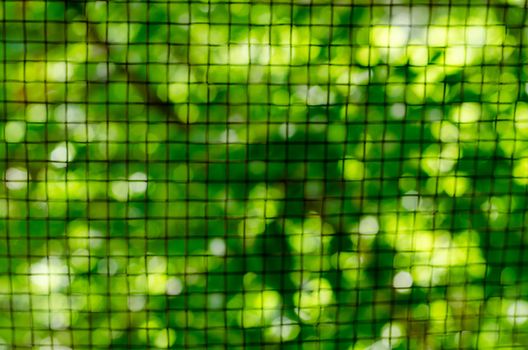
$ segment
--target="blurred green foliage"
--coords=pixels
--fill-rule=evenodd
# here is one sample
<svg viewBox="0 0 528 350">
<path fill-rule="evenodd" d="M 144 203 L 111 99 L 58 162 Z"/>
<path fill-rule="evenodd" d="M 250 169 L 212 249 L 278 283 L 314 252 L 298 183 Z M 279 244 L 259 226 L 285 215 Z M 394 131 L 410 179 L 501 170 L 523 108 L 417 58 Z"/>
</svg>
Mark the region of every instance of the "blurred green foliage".
<svg viewBox="0 0 528 350">
<path fill-rule="evenodd" d="M 524 349 L 528 343 L 528 290 L 525 245 L 528 172 L 527 18 L 524 0 L 399 2 L 326 0 L 300 1 L 68 1 L 6 0 L 0 5 L 1 67 L 0 174 L 0 349 L 258 349 Z"/>
</svg>

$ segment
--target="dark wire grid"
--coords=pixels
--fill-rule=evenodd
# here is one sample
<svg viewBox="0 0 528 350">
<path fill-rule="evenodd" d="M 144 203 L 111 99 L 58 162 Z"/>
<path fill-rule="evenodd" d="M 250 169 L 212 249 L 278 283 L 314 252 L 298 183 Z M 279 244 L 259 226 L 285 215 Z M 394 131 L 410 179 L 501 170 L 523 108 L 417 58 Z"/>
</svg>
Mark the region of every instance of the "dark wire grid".
<svg viewBox="0 0 528 350">
<path fill-rule="evenodd" d="M 526 289 L 524 285 L 525 177 L 514 170 L 527 157 L 521 152 L 525 135 L 513 116 L 527 99 L 523 69 L 526 10 L 507 2 L 461 1 L 387 3 L 379 1 L 331 2 L 148 1 L 6 1 L 2 4 L 2 87 L 3 169 L 5 186 L 0 195 L 6 202 L 0 256 L 6 266 L 1 276 L 8 287 L 0 292 L 0 340 L 12 349 L 62 345 L 72 349 L 179 348 L 395 349 L 521 348 L 528 342 Z M 391 63 L 399 54 L 391 43 L 376 45 L 363 33 L 388 25 L 388 36 L 401 29 L 425 30 L 425 43 L 401 45 L 404 50 L 425 47 L 429 56 L 426 68 L 441 69 L 446 78 L 432 82 L 424 69 L 423 96 L 432 88 L 442 89 L 442 99 L 406 99 L 423 65 L 406 62 Z M 446 48 L 430 45 L 429 28 L 504 30 L 504 41 L 478 45 L 446 41 L 448 46 L 482 54 L 476 61 L 450 65 L 440 59 Z M 429 258 L 418 248 L 398 248 L 402 241 L 419 239 L 425 230 L 432 234 L 432 246 L 449 236 L 446 246 L 429 248 Z M 434 124 L 453 126 L 461 134 L 474 125 L 471 136 L 446 143 L 434 135 Z M 421 6 L 430 15 L 427 23 L 393 24 L 394 16 Z M 478 121 L 459 123 L 450 115 L 465 103 L 477 103 L 480 109 Z M 427 163 L 453 160 L 441 152 L 453 144 L 458 152 L 452 172 L 426 171 Z M 396 286 L 396 275 L 422 268 L 433 270 L 428 281 L 420 281 L 416 272 L 407 291 Z M 439 265 L 433 257 L 443 253 L 466 256 L 463 264 Z M 14 142 L 7 130 L 16 122 L 24 122 L 24 140 Z M 32 106 L 44 106 L 46 120 L 27 119 Z M 66 64 L 64 82 L 53 76 L 52 64 Z M 485 9 L 484 24 L 471 23 L 474 8 Z M 126 25 L 126 43 L 115 41 L 116 25 Z M 486 211 L 507 218 L 503 226 L 495 226 Z M 356 63 L 354 53 L 368 48 L 367 63 Z M 74 45 L 84 45 L 86 56 L 71 58 Z M 395 104 L 404 109 L 404 120 L 391 119 Z M 23 178 L 8 179 L 10 168 L 27 171 Z M 374 236 L 361 232 L 362 222 L 376 225 Z M 366 73 L 366 82 L 353 81 L 352 69 Z M 340 62 L 341 49 L 351 49 L 350 62 Z M 50 155 L 62 146 L 66 158 L 58 161 Z M 434 270 L 446 269 L 444 282 L 437 283 Z M 402 188 L 403 181 L 415 181 L 415 193 Z M 86 120 L 69 120 L 80 106 Z M 83 235 L 73 235 L 75 225 L 87 225 Z M 485 58 L 491 49 L 499 53 L 499 61 Z M 492 346 L 483 333 L 491 332 L 498 338 Z M 40 77 L 30 75 L 35 66 L 45 69 Z M 435 319 L 440 304 L 446 310 L 443 319 Z M 519 22 L 510 18 L 513 11 L 523 11 Z M 247 63 L 239 63 L 238 51 L 248 55 Z M 79 268 L 74 259 L 86 259 L 86 269 Z M 416 209 L 407 208 L 404 200 L 416 200 Z M 55 119 L 60 106 L 64 107 L 64 119 Z M 439 120 L 430 119 L 433 110 L 442 112 Z M 453 180 L 454 192 L 449 195 L 446 182 Z M 514 142 L 510 154 L 501 143 Z M 72 26 L 81 25 L 83 34 L 74 33 Z M 253 57 L 253 48 L 269 58 Z M 471 184 L 459 193 L 458 182 Z M 40 18 L 32 6 L 43 5 Z M 429 315 L 415 315 L 425 305 Z M 500 129 L 511 122 L 512 134 Z M 287 60 L 272 62 L 288 51 Z M 496 70 L 497 82 L 485 70 Z M 84 140 L 75 133 L 83 126 Z M 195 34 L 196 25 L 209 25 Z M 213 41 L 225 30 L 224 40 Z M 214 57 L 225 48 L 226 57 Z M 98 5 L 106 10 L 94 15 Z M 67 187 L 61 198 L 59 186 Z M 135 5 L 147 10 L 138 14 Z M 480 237 L 475 244 L 471 231 Z"/>
</svg>

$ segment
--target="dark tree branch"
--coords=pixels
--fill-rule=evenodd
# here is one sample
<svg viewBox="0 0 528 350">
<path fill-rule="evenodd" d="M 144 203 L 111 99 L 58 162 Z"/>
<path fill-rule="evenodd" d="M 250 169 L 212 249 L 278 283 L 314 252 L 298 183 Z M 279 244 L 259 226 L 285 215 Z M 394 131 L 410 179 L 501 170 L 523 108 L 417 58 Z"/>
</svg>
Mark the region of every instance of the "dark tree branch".
<svg viewBox="0 0 528 350">
<path fill-rule="evenodd" d="M 146 105 L 156 108 L 159 112 L 184 126 L 185 124 L 178 116 L 174 109 L 174 105 L 169 102 L 161 100 L 147 80 L 143 79 L 129 69 L 126 64 L 120 64 L 116 66 L 126 78 L 128 84 L 135 87 L 135 88 L 144 98 Z M 111 54 L 109 45 L 99 34 L 95 25 L 89 19 L 85 12 L 85 10 L 81 4 L 77 2 L 71 2 L 67 1 L 66 4 L 69 8 L 74 8 L 78 14 L 82 16 L 87 26 L 87 35 L 89 36 L 90 42 L 97 45 L 103 49 L 109 61 L 111 61 Z"/>
</svg>

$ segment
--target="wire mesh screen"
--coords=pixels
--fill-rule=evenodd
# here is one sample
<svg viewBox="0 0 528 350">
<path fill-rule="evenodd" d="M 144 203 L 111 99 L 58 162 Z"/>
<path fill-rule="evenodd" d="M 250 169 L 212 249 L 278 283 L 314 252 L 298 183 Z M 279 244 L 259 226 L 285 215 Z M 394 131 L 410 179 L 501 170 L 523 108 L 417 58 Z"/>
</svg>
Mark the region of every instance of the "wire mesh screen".
<svg viewBox="0 0 528 350">
<path fill-rule="evenodd" d="M 527 193 L 528 175 L 527 13 L 524 0 L 425 0 L 163 1 L 70 1 L 4 0 L 0 6 L 0 65 L 0 349 L 344 349 L 348 350 L 431 349 L 528 349 Z"/>
</svg>

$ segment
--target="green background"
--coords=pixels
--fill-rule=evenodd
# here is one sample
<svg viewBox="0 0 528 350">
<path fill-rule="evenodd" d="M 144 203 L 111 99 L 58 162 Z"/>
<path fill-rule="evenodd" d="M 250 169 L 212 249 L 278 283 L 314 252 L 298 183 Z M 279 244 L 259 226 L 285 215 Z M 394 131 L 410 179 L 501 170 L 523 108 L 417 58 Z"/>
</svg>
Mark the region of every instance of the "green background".
<svg viewBox="0 0 528 350">
<path fill-rule="evenodd" d="M 528 171 L 527 14 L 524 1 L 396 1 L 232 1 L 5 1 L 0 6 L 0 139 L 0 349 L 348 349 L 352 350 L 425 349 L 522 349 L 528 347 L 528 291 L 525 248 Z"/>
</svg>

